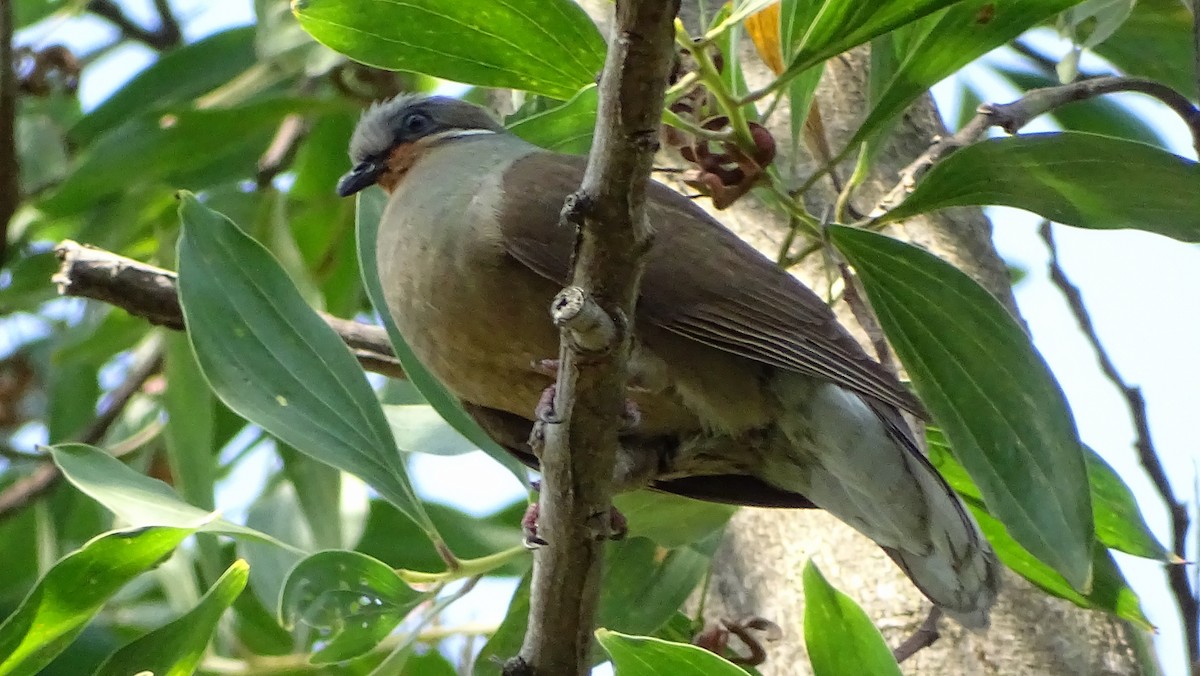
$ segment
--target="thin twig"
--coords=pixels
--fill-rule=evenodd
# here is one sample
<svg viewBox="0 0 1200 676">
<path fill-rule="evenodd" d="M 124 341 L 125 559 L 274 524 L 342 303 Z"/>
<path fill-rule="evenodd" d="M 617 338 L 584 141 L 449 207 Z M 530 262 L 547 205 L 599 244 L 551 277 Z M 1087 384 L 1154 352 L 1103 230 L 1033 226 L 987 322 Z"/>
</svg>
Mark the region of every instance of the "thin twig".
<svg viewBox="0 0 1200 676">
<path fill-rule="evenodd" d="M 563 211 L 564 222 L 579 226 L 571 284 L 601 309 L 614 330 L 609 344 L 599 351 L 584 351 L 575 341 L 582 326 L 562 326 L 554 411 L 544 422 L 540 460 L 542 475 L 538 534 L 549 543 L 535 553 L 528 627 L 519 655 L 504 664 L 505 675 L 582 676 L 591 670 L 589 656 L 601 580 L 603 541 L 609 534 L 613 474 L 621 416 L 625 409 L 625 391 L 634 305 L 650 234 L 645 212 L 646 186 L 657 146 L 668 74 L 674 58 L 674 24 L 680 0 L 618 0 L 606 63 L 599 82 L 599 100 L 594 141 L 580 189 L 569 197 Z"/>
<path fill-rule="evenodd" d="M 162 368 L 162 350 L 155 350 L 132 366 L 124 381 L 110 393 L 102 410 L 74 440 L 87 444 L 96 444 L 100 442 L 129 402 L 151 376 Z M 12 516 L 57 485 L 62 476 L 56 465 L 47 461 L 42 464 L 28 476 L 11 485 L 0 494 L 0 521 Z"/>
<path fill-rule="evenodd" d="M 1184 551 L 1190 522 L 1186 506 L 1177 497 L 1153 444 L 1145 401 L 1139 387 L 1129 385 L 1121 376 L 1104 347 L 1092 322 L 1079 289 L 1070 280 L 1061 266 L 1050 222 L 1043 221 L 1039 232 L 1049 251 L 1049 277 L 1063 295 L 1073 315 L 1095 352 L 1102 372 L 1123 395 L 1135 426 L 1136 436 L 1134 445 L 1140 462 L 1170 512 L 1173 552 L 1179 555 Z M 1200 607 L 1189 581 L 1186 567 L 1181 565 L 1169 565 L 1166 570 L 1170 586 L 1183 620 L 1187 642 L 1189 664 L 1196 664 L 1200 659 Z"/>
<path fill-rule="evenodd" d="M 158 51 L 165 51 L 178 46 L 183 41 L 181 28 L 166 0 L 155 0 L 155 7 L 159 14 L 159 28 L 150 30 L 138 24 L 126 15 L 118 4 L 112 0 L 90 0 L 87 5 L 87 10 L 113 23 L 121 32 L 124 38 L 141 42 Z"/>
<path fill-rule="evenodd" d="M 63 265 L 52 281 L 58 285 L 60 294 L 99 300 L 123 309 L 154 324 L 176 330 L 183 330 L 184 322 L 176 287 L 176 273 L 127 258 L 111 252 L 84 246 L 66 239 L 55 247 L 55 252 Z M 321 314 L 323 318 L 352 350 L 364 369 L 394 378 L 405 378 L 403 371 L 395 357 L 385 331 L 380 327 Z"/>
<path fill-rule="evenodd" d="M 6 261 L 9 223 L 20 202 L 19 165 L 17 155 L 15 133 L 17 91 L 13 44 L 15 17 L 12 1 L 0 2 L 0 266 Z"/>
<path fill-rule="evenodd" d="M 1125 77 L 1100 77 L 1078 81 L 1064 85 L 1031 90 L 1015 101 L 1005 104 L 985 104 L 980 106 L 976 115 L 954 135 L 937 140 L 920 156 L 900 172 L 900 181 L 880 202 L 869 216 L 876 218 L 895 206 L 915 187 L 917 179 L 941 159 L 960 148 L 978 141 L 990 127 L 997 126 L 1012 134 L 1035 118 L 1067 104 L 1111 93 L 1126 92 L 1142 93 L 1156 98 L 1177 113 L 1191 130 L 1194 146 L 1200 153 L 1200 111 L 1183 95 L 1167 85 L 1143 78 Z"/>
<path fill-rule="evenodd" d="M 934 606 L 920 626 L 903 642 L 892 652 L 897 663 L 902 663 L 923 649 L 930 646 L 938 640 L 940 636 L 937 626 L 942 614 L 940 607 Z"/>
</svg>

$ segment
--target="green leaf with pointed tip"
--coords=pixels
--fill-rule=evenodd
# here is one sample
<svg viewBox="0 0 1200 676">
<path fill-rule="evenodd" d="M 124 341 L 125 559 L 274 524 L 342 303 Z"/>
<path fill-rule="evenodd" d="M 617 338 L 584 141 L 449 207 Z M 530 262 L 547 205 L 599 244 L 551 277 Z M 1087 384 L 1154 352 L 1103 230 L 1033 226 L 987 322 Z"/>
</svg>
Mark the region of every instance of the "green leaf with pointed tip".
<svg viewBox="0 0 1200 676">
<path fill-rule="evenodd" d="M 360 270 L 367 295 L 379 314 L 393 346 L 397 359 L 401 364 L 409 381 L 429 403 L 455 430 L 513 473 L 524 484 L 527 480 L 526 469 L 512 455 L 490 438 L 466 412 L 456 398 L 425 368 L 399 332 L 390 316 L 380 282 L 377 259 L 375 254 L 378 228 L 387 201 L 386 192 L 374 186 L 359 193 L 356 202 L 356 233 Z"/>
<path fill-rule="evenodd" d="M 647 537 L 663 547 L 682 547 L 705 539 L 721 532 L 737 509 L 733 506 L 701 501 L 670 494 L 647 490 L 637 490 L 614 496 L 613 503 L 627 519 L 630 535 Z"/>
<path fill-rule="evenodd" d="M 878 220 L 885 223 L 948 207 L 970 205 L 1004 205 L 1031 211 L 1055 222 L 1093 229 L 1135 228 L 1194 243 L 1200 240 L 1200 169 L 1200 164 L 1142 143 L 1081 132 L 1057 132 L 991 139 L 962 148 L 935 166 L 921 179 L 912 195 Z"/>
<path fill-rule="evenodd" d="M 906 57 L 879 97 L 878 102 L 845 147 L 852 148 L 902 112 L 918 97 L 924 94 L 934 85 L 990 51 L 1007 44 L 1025 31 L 1038 25 L 1082 0 L 1010 0 L 1002 3 L 991 0 L 969 0 L 957 4 L 943 12 L 929 30 L 923 31 L 920 40 L 909 47 Z"/>
<path fill-rule="evenodd" d="M 0 625 L 0 676 L 20 676 L 36 674 L 75 639 L 89 621 L 111 597 L 136 576 L 159 565 L 196 528 L 171 528 L 154 527 L 109 532 L 95 538 L 57 562 L 41 579 L 12 615 Z"/>
<path fill-rule="evenodd" d="M 1158 560 L 1169 563 L 1182 563 L 1182 560 L 1170 553 L 1151 532 L 1143 517 L 1132 492 L 1111 467 L 1093 450 L 1085 445 L 1084 450 L 1092 501 L 1097 541 L 1104 546 L 1136 556 Z M 967 498 L 981 500 L 978 488 L 955 458 L 942 432 L 936 428 L 928 427 L 926 437 L 928 442 L 930 460 L 955 491 Z"/>
<path fill-rule="evenodd" d="M 354 658 L 372 649 L 385 637 L 419 604 L 429 599 L 431 594 L 414 591 L 387 565 L 366 555 L 346 550 L 331 550 L 317 553 L 299 562 L 289 573 L 279 599 L 278 616 L 288 629 L 301 623 L 317 630 L 325 645 L 312 656 L 311 661 L 318 664 L 335 662 Z"/>
<path fill-rule="evenodd" d="M 856 676 L 860 674 L 883 676 L 890 674 L 899 676 L 901 672 L 892 653 L 880 633 L 863 610 L 853 600 L 830 585 L 814 563 L 810 561 L 802 572 L 805 599 L 804 620 L 805 643 L 815 676 Z"/>
<path fill-rule="evenodd" d="M 697 646 L 683 643 L 675 643 L 652 637 L 628 635 L 602 628 L 596 630 L 595 634 L 598 641 L 611 658 L 616 676 L 658 676 L 666 674 L 673 676 L 747 676 L 748 672 L 717 655 Z"/>
<path fill-rule="evenodd" d="M 847 2 L 843 0 L 824 0 L 820 2 L 788 2 L 781 12 L 781 28 L 783 32 L 785 54 L 791 54 L 790 63 L 781 78 L 789 78 L 822 63 L 827 59 L 949 6 L 959 3 L 964 0 L 876 0 L 872 2 Z"/>
<path fill-rule="evenodd" d="M 898 240 L 861 229 L 830 226 L 831 239 L 857 270 L 884 330 L 907 369 L 919 395 L 950 442 L 954 452 L 979 487 L 990 511 L 1002 520 L 1017 541 L 1068 579 L 1076 589 L 1087 590 L 1090 584 L 1094 533 L 1089 487 L 1080 441 L 1065 399 L 1049 369 L 1022 330 L 999 302 L 961 271 L 921 249 Z"/>
<path fill-rule="evenodd" d="M 287 548 L 288 546 L 261 532 L 212 516 L 209 512 L 184 502 L 171 487 L 161 481 L 136 472 L 101 449 L 83 444 L 61 444 L 49 448 L 52 458 L 67 480 L 82 492 L 98 502 L 124 521 L 138 527 L 156 526 L 181 528 L 203 523 L 196 530 L 239 537 L 246 537 Z"/>
<path fill-rule="evenodd" d="M 192 609 L 173 621 L 125 645 L 106 660 L 96 672 L 96 676 L 124 676 L 146 672 L 159 676 L 188 676 L 195 673 L 222 616 L 244 589 L 248 579 L 248 563 L 239 560 L 234 562 Z"/>
<path fill-rule="evenodd" d="M 469 84 L 527 90 L 565 100 L 596 78 L 603 66 L 606 45 L 590 19 L 575 3 L 564 0 L 456 0 L 452 2 L 429 0 L 343 2 L 338 0 L 296 0 L 292 8 L 302 27 L 321 43 L 361 63 L 388 70 L 412 71 Z"/>
<path fill-rule="evenodd" d="M 225 217 L 203 206 L 191 193 L 180 193 L 180 217 L 184 227 L 179 246 L 179 295 L 191 342 L 202 371 L 217 395 L 230 408 L 299 451 L 363 479 L 423 528 L 432 539 L 439 537 L 414 492 L 381 407 L 362 370 L 340 338 L 301 298 L 299 292 L 270 253 Z"/>
<path fill-rule="evenodd" d="M 509 131 L 531 143 L 555 152 L 585 155 L 591 149 L 598 103 L 597 87 L 589 86 L 561 105 L 551 109 L 525 117 L 509 126 Z"/>
<path fill-rule="evenodd" d="M 1103 610 L 1133 623 L 1144 630 L 1153 632 L 1154 628 L 1142 611 L 1139 600 L 1124 578 L 1110 552 L 1103 547 L 1096 546 L 1092 554 L 1092 588 L 1085 593 L 1077 592 L 1063 576 L 1041 561 L 1013 539 L 1003 525 L 976 500 L 964 499 L 966 504 L 1001 562 L 1007 567 L 1050 594 L 1067 600 L 1082 608 Z"/>
</svg>

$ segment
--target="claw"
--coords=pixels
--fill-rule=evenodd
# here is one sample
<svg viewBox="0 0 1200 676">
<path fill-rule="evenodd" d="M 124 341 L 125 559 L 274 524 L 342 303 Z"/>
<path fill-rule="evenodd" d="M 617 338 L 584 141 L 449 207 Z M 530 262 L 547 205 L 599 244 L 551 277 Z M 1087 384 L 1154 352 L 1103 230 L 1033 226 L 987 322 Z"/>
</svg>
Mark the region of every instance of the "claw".
<svg viewBox="0 0 1200 676">
<path fill-rule="evenodd" d="M 550 544 L 538 535 L 538 521 L 540 513 L 540 504 L 535 502 L 529 505 L 521 521 L 524 537 L 523 543 L 526 548 L 534 549 Z"/>
<path fill-rule="evenodd" d="M 544 389 L 535 408 L 535 418 L 543 423 L 556 424 L 561 422 L 555 409 L 556 385 L 552 384 Z"/>
</svg>

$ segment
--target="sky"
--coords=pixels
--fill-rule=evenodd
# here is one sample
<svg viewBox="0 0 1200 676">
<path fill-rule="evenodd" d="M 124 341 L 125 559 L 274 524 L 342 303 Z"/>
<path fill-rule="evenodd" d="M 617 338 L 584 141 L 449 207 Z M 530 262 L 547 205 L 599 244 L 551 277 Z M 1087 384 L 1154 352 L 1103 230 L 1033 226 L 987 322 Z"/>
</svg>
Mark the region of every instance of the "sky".
<svg viewBox="0 0 1200 676">
<path fill-rule="evenodd" d="M 1200 248 L 1151 234 L 1133 231 L 1092 231 L 1054 226 L 1062 266 L 1081 292 L 1106 349 L 1126 382 L 1142 387 L 1156 449 L 1180 499 L 1193 503 L 1200 439 L 1194 429 L 1200 396 L 1200 360 L 1194 357 L 1200 341 Z M 1067 395 L 1083 440 L 1105 458 L 1134 490 L 1148 523 L 1163 543 L 1169 543 L 1168 515 L 1133 451 L 1134 432 L 1123 398 L 1098 369 L 1095 356 L 1047 275 L 1048 252 L 1037 234 L 1038 217 L 1009 208 L 990 208 L 996 246 L 1005 260 L 1028 273 L 1013 291 L 1038 347 Z M 410 464 L 414 482 L 424 497 L 456 505 L 470 513 L 484 514 L 524 496 L 524 490 L 506 471 L 479 453 L 453 457 L 416 454 Z M 1176 610 L 1169 595 L 1161 565 L 1118 554 L 1118 560 L 1151 621 L 1159 627 L 1159 654 L 1168 675 L 1186 674 Z M 85 109 L 95 106 L 153 60 L 153 52 L 138 45 L 125 45 L 105 55 L 83 73 L 79 94 Z M 247 0 L 175 0 L 189 42 L 222 28 L 253 22 L 252 3 Z M 100 19 L 87 16 L 50 21 L 18 36 L 21 42 L 61 42 L 82 54 L 112 40 L 116 30 Z M 446 622 L 500 622 L 512 585 L 497 583 L 484 586 L 453 607 Z M 988 100 L 1005 103 L 1019 96 L 1013 88 L 977 65 L 935 87 L 934 93 L 943 111 L 957 110 L 958 78 L 969 78 Z M 1119 99 L 1158 128 L 1175 153 L 1195 159 L 1186 127 L 1162 106 L 1132 94 Z M 149 0 L 123 3 L 138 20 L 152 25 L 154 14 Z M 1066 53 L 1067 45 L 1046 31 L 1034 39 L 1053 56 Z M 262 454 L 240 470 L 243 477 L 264 474 L 270 456 Z M 235 512 L 238 491 L 225 486 L 218 503 Z M 1045 121 L 1035 121 L 1025 131 L 1049 130 Z M 1194 539 L 1183 556 L 1196 559 Z M 1084 58 L 1083 69 L 1101 64 Z"/>
</svg>

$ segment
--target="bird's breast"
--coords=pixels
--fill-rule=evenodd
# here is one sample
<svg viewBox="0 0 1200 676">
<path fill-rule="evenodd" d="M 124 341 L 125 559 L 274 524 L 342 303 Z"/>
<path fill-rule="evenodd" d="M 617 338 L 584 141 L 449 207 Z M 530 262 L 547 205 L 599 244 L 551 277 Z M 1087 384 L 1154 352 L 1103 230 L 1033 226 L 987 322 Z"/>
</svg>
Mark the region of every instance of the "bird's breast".
<svg viewBox="0 0 1200 676">
<path fill-rule="evenodd" d="M 549 379 L 532 369 L 533 362 L 557 355 L 557 333 L 547 317 L 547 306 L 558 289 L 506 255 L 496 220 L 502 170 L 520 153 L 520 146 L 465 140 L 431 151 L 412 167 L 392 194 L 380 226 L 377 254 L 380 273 L 389 309 L 402 335 L 425 365 L 458 397 L 475 404 L 528 416 Z"/>
</svg>

